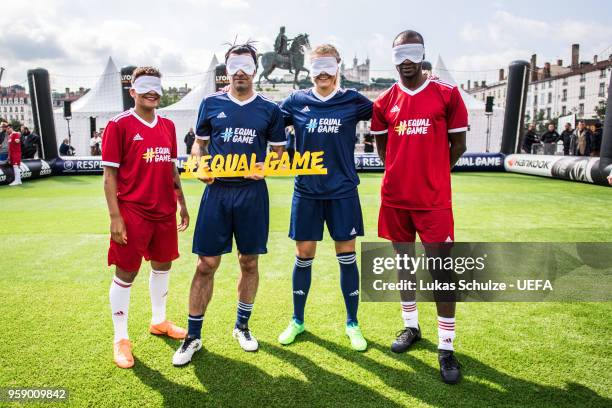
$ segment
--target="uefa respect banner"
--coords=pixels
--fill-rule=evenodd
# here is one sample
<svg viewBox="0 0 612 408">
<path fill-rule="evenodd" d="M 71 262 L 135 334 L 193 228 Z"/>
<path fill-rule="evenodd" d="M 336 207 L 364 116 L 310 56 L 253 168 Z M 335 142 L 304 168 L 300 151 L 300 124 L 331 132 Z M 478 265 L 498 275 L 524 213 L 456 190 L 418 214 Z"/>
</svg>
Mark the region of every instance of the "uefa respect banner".
<svg viewBox="0 0 612 408">
<path fill-rule="evenodd" d="M 533 243 L 442 243 L 438 244 L 366 242 L 361 244 L 361 288 L 362 300 L 368 302 L 395 302 L 416 296 L 417 301 L 490 301 L 497 302 L 582 301 L 587 302 L 612 301 L 612 243 Z"/>
</svg>

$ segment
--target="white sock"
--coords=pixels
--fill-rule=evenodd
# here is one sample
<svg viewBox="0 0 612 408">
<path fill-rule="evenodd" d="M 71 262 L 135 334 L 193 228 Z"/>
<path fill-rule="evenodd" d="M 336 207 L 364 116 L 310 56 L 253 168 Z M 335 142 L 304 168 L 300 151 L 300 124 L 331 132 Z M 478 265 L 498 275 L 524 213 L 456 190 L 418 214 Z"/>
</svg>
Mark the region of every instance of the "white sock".
<svg viewBox="0 0 612 408">
<path fill-rule="evenodd" d="M 128 339 L 128 315 L 130 299 L 131 283 L 125 282 L 115 276 L 111 284 L 109 294 L 114 331 L 114 341 L 115 343 L 123 339 Z"/>
<path fill-rule="evenodd" d="M 21 183 L 21 179 L 20 168 L 18 165 L 13 165 L 14 175 L 14 181 L 18 183 Z"/>
<path fill-rule="evenodd" d="M 402 318 L 404 321 L 404 326 L 412 328 L 418 328 L 418 312 L 416 302 L 412 301 L 413 302 L 401 302 L 402 314 Z"/>
<path fill-rule="evenodd" d="M 453 342 L 455 338 L 455 318 L 447 318 L 438 316 L 438 333 L 439 341 L 438 348 L 443 350 L 447 350 L 454 351 Z"/>
<path fill-rule="evenodd" d="M 150 296 L 152 308 L 152 313 L 151 324 L 155 325 L 164 322 L 166 319 L 166 302 L 169 284 L 169 271 L 161 271 L 151 270 L 149 284 Z"/>
</svg>

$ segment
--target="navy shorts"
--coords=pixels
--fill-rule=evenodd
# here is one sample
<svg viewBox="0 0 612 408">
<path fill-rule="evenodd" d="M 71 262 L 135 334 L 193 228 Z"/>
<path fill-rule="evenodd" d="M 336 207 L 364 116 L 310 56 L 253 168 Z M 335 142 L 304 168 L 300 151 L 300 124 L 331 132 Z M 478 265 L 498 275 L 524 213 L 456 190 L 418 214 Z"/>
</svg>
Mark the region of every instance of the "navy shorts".
<svg viewBox="0 0 612 408">
<path fill-rule="evenodd" d="M 269 200 L 267 187 L 265 181 L 258 181 L 245 184 L 233 185 L 216 181 L 212 184 L 207 186 L 201 201 L 194 233 L 192 252 L 202 256 L 218 256 L 232 251 L 232 241 L 234 237 L 239 252 L 246 255 L 263 254 L 267 252 L 267 244 L 269 228 Z"/>
<path fill-rule="evenodd" d="M 312 199 L 294 196 L 292 204 L 289 237 L 296 241 L 322 241 L 324 224 L 326 223 L 330 235 L 334 241 L 348 241 L 364 234 L 362 213 L 358 195 L 349 198 L 333 199 Z"/>
</svg>

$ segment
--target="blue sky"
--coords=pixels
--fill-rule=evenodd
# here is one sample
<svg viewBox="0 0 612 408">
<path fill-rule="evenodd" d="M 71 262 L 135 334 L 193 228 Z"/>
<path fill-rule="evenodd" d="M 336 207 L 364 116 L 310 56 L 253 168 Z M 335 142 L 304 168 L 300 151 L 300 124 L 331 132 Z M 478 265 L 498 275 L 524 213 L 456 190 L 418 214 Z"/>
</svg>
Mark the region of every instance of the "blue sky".
<svg viewBox="0 0 612 408">
<path fill-rule="evenodd" d="M 301 32 L 309 32 L 312 46 L 326 41 L 337 45 L 349 66 L 355 54 L 361 60 L 371 57 L 372 76 L 388 76 L 391 69 L 390 48 L 393 37 L 401 30 L 410 28 L 421 32 L 425 36 L 427 57 L 434 62 L 438 55 L 442 55 L 448 68 L 460 83 L 468 79 L 495 81 L 498 68 L 505 67 L 514 59 L 528 59 L 532 53 L 537 53 L 539 65 L 560 58 L 569 63 L 571 43 L 581 43 L 581 60 L 591 60 L 596 52 L 605 59 L 612 51 L 612 7 L 601 1 L 439 1 L 257 1 L 253 0 L 107 1 L 22 0 L 4 3 L 2 9 L 3 21 L 11 21 L 0 37 L 0 65 L 8 69 L 2 83 L 26 83 L 26 69 L 40 66 L 48 68 L 56 83 L 89 86 L 102 69 L 108 56 L 112 56 L 118 65 L 147 64 L 159 66 L 171 82 L 193 82 L 195 74 L 205 70 L 213 53 L 222 56 L 225 41 L 251 39 L 257 40 L 262 51 L 270 50 L 280 25 L 286 25 L 289 37 Z"/>
</svg>

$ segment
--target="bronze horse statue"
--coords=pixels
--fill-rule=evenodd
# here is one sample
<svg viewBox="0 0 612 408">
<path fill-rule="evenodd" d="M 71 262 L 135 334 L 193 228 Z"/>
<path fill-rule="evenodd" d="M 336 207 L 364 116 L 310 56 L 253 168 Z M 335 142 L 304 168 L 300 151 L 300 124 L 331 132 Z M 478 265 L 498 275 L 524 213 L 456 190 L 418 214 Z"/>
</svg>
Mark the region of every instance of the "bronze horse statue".
<svg viewBox="0 0 612 408">
<path fill-rule="evenodd" d="M 269 76 L 274 70 L 276 68 L 287 70 L 293 69 L 295 73 L 293 84 L 293 87 L 296 88 L 300 71 L 305 71 L 308 77 L 310 73 L 308 69 L 304 67 L 306 49 L 310 48 L 308 34 L 300 34 L 294 38 L 289 49 L 289 55 L 282 55 L 273 51 L 262 54 L 258 54 L 258 60 L 261 56 L 261 63 L 263 70 L 259 76 L 258 83 L 259 88 L 262 77 L 263 77 L 270 82 L 274 82 L 270 80 Z"/>
</svg>

